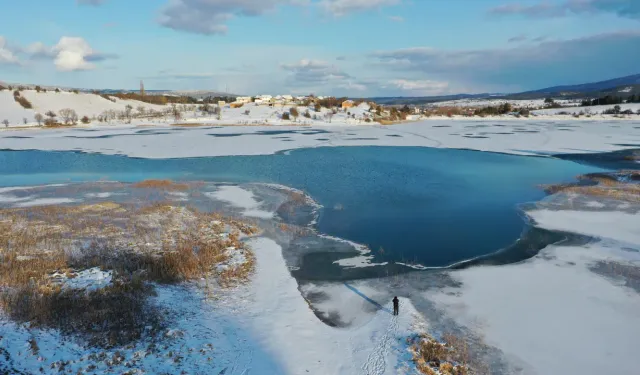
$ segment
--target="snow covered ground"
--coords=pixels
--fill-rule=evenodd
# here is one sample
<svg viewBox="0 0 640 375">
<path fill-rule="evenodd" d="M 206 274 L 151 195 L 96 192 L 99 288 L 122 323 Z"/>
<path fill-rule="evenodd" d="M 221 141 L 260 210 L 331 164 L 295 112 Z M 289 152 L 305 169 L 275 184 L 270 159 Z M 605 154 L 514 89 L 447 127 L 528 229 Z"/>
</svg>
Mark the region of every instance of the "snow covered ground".
<svg viewBox="0 0 640 375">
<path fill-rule="evenodd" d="M 232 204 L 243 209 L 243 215 L 249 217 L 254 217 L 268 219 L 273 217 L 274 213 L 263 210 L 260 209 L 260 203 L 255 198 L 254 194 L 251 192 L 235 186 L 223 186 L 211 193 L 203 193 L 206 195 Z"/>
<path fill-rule="evenodd" d="M 546 109 L 534 111 L 535 115 L 550 116 L 559 115 L 560 113 L 579 114 L 582 112 L 584 114 L 602 114 L 604 111 L 613 109 L 616 105 L 598 105 L 600 106 L 595 106 L 563 108 Z M 631 110 L 635 115 L 640 109 L 640 103 L 624 103 L 618 105 L 621 111 Z"/>
<path fill-rule="evenodd" d="M 124 111 L 127 105 L 131 105 L 135 111 L 138 106 L 142 106 L 148 109 L 159 110 L 167 107 L 155 105 L 132 100 L 122 100 L 114 97 L 115 103 L 96 94 L 82 93 L 77 94 L 65 91 L 57 93 L 52 91 L 38 93 L 34 90 L 27 90 L 21 91 L 21 95 L 32 103 L 33 109 L 25 109 L 18 103 L 14 99 L 12 91 L 4 90 L 0 92 L 0 121 L 8 120 L 11 127 L 22 126 L 36 126 L 37 123 L 34 117 L 36 113 L 44 114 L 48 111 L 52 111 L 58 114 L 61 109 L 69 108 L 74 109 L 79 117 L 87 116 L 90 118 L 109 110 Z M 25 118 L 28 124 L 23 123 Z"/>
<path fill-rule="evenodd" d="M 130 126 L 102 127 L 88 131 L 84 129 L 26 130 L 0 131 L 0 149 L 27 150 L 31 149 L 81 151 L 149 158 L 164 158 L 231 155 L 261 155 L 299 148 L 345 146 L 406 146 L 469 149 L 525 155 L 567 153 L 590 153 L 611 151 L 640 146 L 640 121 L 534 121 L 526 122 L 479 119 L 475 120 L 457 120 L 427 121 L 386 126 L 249 126 L 166 128 L 143 129 Z"/>
<path fill-rule="evenodd" d="M 493 99 L 492 99 L 461 99 L 457 100 L 447 101 L 428 104 L 431 106 L 440 107 L 471 107 L 478 108 L 490 106 L 498 106 L 507 103 L 511 104 L 513 106 L 521 108 L 535 108 L 545 106 L 544 99 L 524 100 Z M 556 103 L 565 106 L 573 106 L 580 105 L 581 100 L 555 100 Z"/>
<path fill-rule="evenodd" d="M 365 104 L 333 114 L 331 110 L 324 108 L 317 113 L 313 106 L 307 107 L 295 105 L 276 105 L 272 107 L 248 103 L 239 108 L 231 108 L 229 104 L 223 106 L 221 116 L 202 113 L 196 109 L 201 105 L 178 105 L 181 112 L 181 118 L 176 120 L 173 115 L 167 113 L 158 117 L 140 115 L 138 107 L 144 108 L 145 113 L 155 112 L 170 112 L 172 105 L 156 105 L 134 100 L 125 100 L 114 97 L 109 100 L 99 95 L 90 93 L 56 92 L 51 91 L 38 93 L 34 90 L 22 90 L 21 95 L 32 103 L 33 109 L 25 109 L 13 99 L 13 91 L 5 90 L 0 92 L 0 122 L 9 121 L 9 127 L 38 126 L 34 117 L 37 113 L 44 114 L 49 111 L 59 114 L 60 110 L 68 108 L 75 110 L 79 118 L 87 115 L 93 122 L 82 127 L 109 127 L 116 124 L 122 124 L 124 120 L 115 120 L 100 122 L 93 119 L 108 111 L 123 112 L 129 104 L 133 109 L 132 113 L 135 117 L 130 123 L 134 125 L 164 125 L 177 123 L 192 124 L 257 125 L 264 124 L 278 125 L 283 124 L 301 124 L 305 125 L 318 124 L 332 125 L 363 124 L 366 117 L 372 117 L 369 105 Z M 290 120 L 281 119 L 284 112 L 288 113 L 291 107 L 296 107 L 299 113 L 298 117 L 291 116 Z M 307 112 L 309 117 L 304 117 Z"/>
<path fill-rule="evenodd" d="M 523 374 L 571 374 L 636 373 L 640 362 L 634 351 L 636 338 L 640 333 L 640 292 L 638 274 L 640 270 L 640 207 L 636 204 L 625 204 L 627 212 L 605 209 L 596 209 L 592 203 L 576 208 L 562 195 L 540 202 L 537 208 L 527 212 L 541 227 L 592 236 L 591 240 L 582 245 L 568 243 L 549 246 L 532 259 L 513 265 L 477 267 L 449 273 L 463 285 L 426 293 L 425 297 L 435 302 L 437 307 L 484 339 L 487 344 L 499 348 Z M 601 206 L 608 206 L 611 201 L 604 199 Z"/>
</svg>

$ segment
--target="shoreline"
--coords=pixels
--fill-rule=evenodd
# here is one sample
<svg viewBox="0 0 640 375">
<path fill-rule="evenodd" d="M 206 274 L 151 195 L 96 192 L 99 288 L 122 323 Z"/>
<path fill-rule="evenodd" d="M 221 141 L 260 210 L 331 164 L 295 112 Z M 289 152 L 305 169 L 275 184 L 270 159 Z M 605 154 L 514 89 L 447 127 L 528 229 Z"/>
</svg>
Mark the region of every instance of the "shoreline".
<svg viewBox="0 0 640 375">
<path fill-rule="evenodd" d="M 99 130 L 133 128 L 152 128 L 156 127 L 185 128 L 194 128 L 210 126 L 231 127 L 303 127 L 308 128 L 323 127 L 375 127 L 379 126 L 388 127 L 417 123 L 437 121 L 456 122 L 464 121 L 469 122 L 497 121 L 516 122 L 548 121 L 571 122 L 595 122 L 599 121 L 610 122 L 619 122 L 640 121 L 640 115 L 596 115 L 575 117 L 571 115 L 546 115 L 542 114 L 527 116 L 462 116 L 456 115 L 451 117 L 445 116 L 426 116 L 411 120 L 385 121 L 381 122 L 377 121 L 366 122 L 361 120 L 350 122 L 313 122 L 309 123 L 301 122 L 276 122 L 262 121 L 258 123 L 228 122 L 208 118 L 186 118 L 177 122 L 171 121 L 166 121 L 155 123 L 149 121 L 137 120 L 132 123 L 120 122 L 109 123 L 64 125 L 46 127 L 35 125 L 0 127 L 0 132 L 11 131 L 38 130 L 94 129 Z"/>
</svg>

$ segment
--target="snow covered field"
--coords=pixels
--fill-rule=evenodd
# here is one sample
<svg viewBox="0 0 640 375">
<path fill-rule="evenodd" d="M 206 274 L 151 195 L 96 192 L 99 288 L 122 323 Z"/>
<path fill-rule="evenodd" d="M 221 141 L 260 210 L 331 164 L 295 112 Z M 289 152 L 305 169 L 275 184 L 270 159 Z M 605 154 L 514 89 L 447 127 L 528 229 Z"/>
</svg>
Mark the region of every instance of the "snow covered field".
<svg viewBox="0 0 640 375">
<path fill-rule="evenodd" d="M 616 105 L 598 105 L 600 106 L 595 106 L 562 108 L 546 109 L 534 111 L 535 115 L 548 116 L 555 116 L 561 114 L 559 113 L 579 114 L 582 112 L 584 114 L 590 114 L 594 115 L 601 114 L 605 111 L 613 109 Z M 618 105 L 621 111 L 625 111 L 630 110 L 637 114 L 640 109 L 640 103 L 624 103 Z"/>
<path fill-rule="evenodd" d="M 135 109 L 141 105 L 147 109 L 160 110 L 167 107 L 155 105 L 132 100 L 122 100 L 114 97 L 115 102 L 106 99 L 98 95 L 83 93 L 76 94 L 71 92 L 62 92 L 58 93 L 51 91 L 38 93 L 34 90 L 27 90 L 21 91 L 21 95 L 33 104 L 33 109 L 25 109 L 18 103 L 14 99 L 12 91 L 4 90 L 0 92 L 0 121 L 8 120 L 11 127 L 20 126 L 36 126 L 37 123 L 34 117 L 37 113 L 44 115 L 47 111 L 52 111 L 57 114 L 62 109 L 69 108 L 74 109 L 79 117 L 87 116 L 90 118 L 109 110 L 124 111 L 127 105 L 131 105 Z M 24 119 L 28 121 L 24 125 Z"/>
<path fill-rule="evenodd" d="M 299 148 L 345 146 L 407 146 L 468 149 L 525 155 L 575 153 L 596 153 L 640 146 L 640 121 L 531 121 L 527 122 L 479 120 L 455 120 L 427 121 L 387 126 L 376 125 L 364 126 L 250 126 L 167 128 L 138 128 L 130 126 L 104 127 L 89 130 L 83 129 L 64 129 L 29 131 L 19 130 L 0 132 L 0 149 L 28 150 L 32 149 L 80 151 L 148 158 L 165 158 L 232 155 L 254 155 L 269 154 Z"/>
<path fill-rule="evenodd" d="M 498 106 L 507 103 L 511 104 L 513 106 L 521 108 L 534 108 L 541 107 L 545 105 L 544 99 L 524 100 L 491 99 L 460 99 L 458 100 L 438 102 L 429 104 L 430 106 L 441 107 L 471 107 L 478 108 L 490 106 Z M 573 106 L 580 105 L 580 100 L 556 100 L 556 103 L 565 106 Z"/>
</svg>

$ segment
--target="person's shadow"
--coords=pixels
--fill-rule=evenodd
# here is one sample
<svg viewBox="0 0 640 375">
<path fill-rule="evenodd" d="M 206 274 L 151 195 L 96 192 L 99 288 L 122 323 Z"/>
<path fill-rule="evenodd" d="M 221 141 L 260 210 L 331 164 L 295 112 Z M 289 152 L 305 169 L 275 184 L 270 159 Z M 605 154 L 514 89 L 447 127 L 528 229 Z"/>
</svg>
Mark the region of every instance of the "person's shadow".
<svg viewBox="0 0 640 375">
<path fill-rule="evenodd" d="M 368 302 L 374 305 L 380 310 L 382 310 L 392 315 L 393 315 L 393 312 L 389 309 L 385 307 L 377 302 L 373 300 L 364 294 L 356 288 L 346 282 L 342 283 L 348 288 Z"/>
</svg>

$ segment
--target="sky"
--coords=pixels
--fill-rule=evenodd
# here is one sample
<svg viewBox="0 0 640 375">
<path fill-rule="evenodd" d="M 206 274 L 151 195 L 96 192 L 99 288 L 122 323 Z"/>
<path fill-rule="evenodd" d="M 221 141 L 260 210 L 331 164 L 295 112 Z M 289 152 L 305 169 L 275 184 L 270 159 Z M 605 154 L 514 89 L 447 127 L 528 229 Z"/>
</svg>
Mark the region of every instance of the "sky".
<svg viewBox="0 0 640 375">
<path fill-rule="evenodd" d="M 166 90 L 214 90 L 246 95 L 269 94 L 310 94 L 361 97 L 384 96 L 426 96 L 465 93 L 498 93 L 517 92 L 559 85 L 585 83 L 640 73 L 640 0 L 134 0 L 0 0 L 3 18 L 0 33 L 0 81 L 93 89 L 136 89 L 142 79 L 147 89 Z"/>
</svg>

